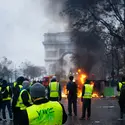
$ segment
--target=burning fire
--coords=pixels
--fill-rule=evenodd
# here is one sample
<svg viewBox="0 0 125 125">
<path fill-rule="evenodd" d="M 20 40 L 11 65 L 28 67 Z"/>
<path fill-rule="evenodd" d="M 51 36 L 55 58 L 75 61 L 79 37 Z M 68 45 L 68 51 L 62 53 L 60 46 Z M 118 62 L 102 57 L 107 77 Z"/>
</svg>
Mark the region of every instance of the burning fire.
<svg viewBox="0 0 125 125">
<path fill-rule="evenodd" d="M 68 96 L 66 94 L 62 92 L 62 97 L 65 98 Z"/>
<path fill-rule="evenodd" d="M 87 77 L 87 75 L 86 74 L 82 74 L 80 78 L 81 83 L 84 84 Z"/>
<path fill-rule="evenodd" d="M 80 98 L 82 95 L 82 89 L 83 85 L 85 82 L 87 78 L 87 75 L 85 74 L 80 74 L 80 77 L 78 78 L 79 80 L 77 81 L 80 81 L 76 84 L 78 84 L 78 91 L 77 96 Z M 66 86 L 64 86 L 63 89 L 62 97 L 66 98 L 68 94 L 67 89 L 66 91 Z M 97 98 L 99 97 L 98 93 L 94 92 L 92 95 L 93 99 L 94 97 Z M 91 81 L 91 85 L 94 86 L 94 82 Z"/>
<path fill-rule="evenodd" d="M 94 97 L 98 98 L 100 96 L 96 93 L 94 93 L 93 92 L 92 97 Z"/>
<path fill-rule="evenodd" d="M 66 86 L 63 87 L 62 97 L 66 98 L 68 93 L 66 89 Z"/>
</svg>

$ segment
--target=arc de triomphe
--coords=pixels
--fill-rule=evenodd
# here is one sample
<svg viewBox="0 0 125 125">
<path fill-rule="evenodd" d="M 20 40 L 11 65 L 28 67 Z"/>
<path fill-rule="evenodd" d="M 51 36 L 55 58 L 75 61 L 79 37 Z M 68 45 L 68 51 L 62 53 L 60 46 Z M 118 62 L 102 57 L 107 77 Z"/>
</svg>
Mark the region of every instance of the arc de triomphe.
<svg viewBox="0 0 125 125">
<path fill-rule="evenodd" d="M 70 33 L 64 32 L 60 33 L 45 33 L 44 36 L 44 40 L 43 44 L 45 49 L 45 64 L 48 75 L 55 74 L 55 72 L 56 71 L 52 70 L 52 68 L 55 64 L 58 65 L 57 61 L 58 62 L 65 54 L 72 53 L 76 52 L 75 51 L 75 47 L 72 41 L 71 40 Z"/>
</svg>

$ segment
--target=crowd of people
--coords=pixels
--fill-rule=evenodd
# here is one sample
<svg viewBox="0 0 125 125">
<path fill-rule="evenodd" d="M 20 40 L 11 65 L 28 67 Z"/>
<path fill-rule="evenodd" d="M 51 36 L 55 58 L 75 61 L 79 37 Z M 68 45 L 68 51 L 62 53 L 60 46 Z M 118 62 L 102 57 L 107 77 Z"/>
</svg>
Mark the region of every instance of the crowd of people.
<svg viewBox="0 0 125 125">
<path fill-rule="evenodd" d="M 10 120 L 13 120 L 13 124 L 16 125 L 51 125 L 60 125 L 64 124 L 67 120 L 67 116 L 71 117 L 74 112 L 74 116 L 77 116 L 77 84 L 73 81 L 74 77 L 72 76 L 69 77 L 69 82 L 68 82 L 66 87 L 67 91 L 68 107 L 68 116 L 67 114 L 64 107 L 60 102 L 62 98 L 61 93 L 61 86 L 59 82 L 57 80 L 55 76 L 54 76 L 49 84 L 47 88 L 48 92 L 46 94 L 46 88 L 41 83 L 37 82 L 32 83 L 32 82 L 24 77 L 20 77 L 14 82 L 12 87 L 8 84 L 6 80 L 1 79 L 0 82 L 0 111 L 2 114 L 2 118 L 0 118 L 0 120 L 7 121 L 6 112 L 6 108 L 7 108 L 9 115 Z M 81 99 L 82 103 L 83 103 L 81 112 L 82 116 L 81 116 L 80 120 L 89 120 L 91 117 L 91 101 L 93 90 L 93 85 L 91 85 L 91 81 L 87 79 L 83 86 L 82 91 Z M 125 106 L 125 102 L 123 102 L 125 93 L 125 78 L 123 78 L 122 82 L 119 82 L 117 89 L 119 92 L 119 102 L 120 108 L 121 118 L 123 118 L 123 115 Z M 73 106 L 73 112 L 72 109 L 72 104 Z"/>
<path fill-rule="evenodd" d="M 60 125 L 64 124 L 67 120 L 67 116 L 73 116 L 72 115 L 72 103 L 73 105 L 74 116 L 77 116 L 77 85 L 73 80 L 73 76 L 69 76 L 69 81 L 67 84 L 67 88 L 68 96 L 67 94 L 68 102 L 68 115 L 67 114 L 63 105 L 60 101 L 61 101 L 62 97 L 61 92 L 61 86 L 59 82 L 57 81 L 56 76 L 54 76 L 49 84 L 47 88 L 47 94 L 46 92 L 46 88 L 40 82 L 36 81 L 32 83 L 31 81 L 26 78 L 22 77 L 17 78 L 17 80 L 13 83 L 13 87 L 9 85 L 6 80 L 1 79 L 0 83 L 0 110 L 2 113 L 2 117 L 0 120 L 7 121 L 6 116 L 6 107 L 7 107 L 9 114 L 10 121 L 11 120 L 13 120 L 13 124 L 16 125 L 36 125 L 40 124 L 43 125 L 45 124 L 50 125 L 48 124 L 55 125 Z M 87 81 L 87 84 L 83 90 L 82 99 L 84 96 L 84 102 L 89 103 L 89 107 L 83 105 L 83 108 L 87 109 L 88 113 L 88 118 L 90 118 L 91 112 L 90 107 L 91 109 L 91 97 L 93 89 L 89 84 L 89 81 Z M 81 120 L 85 118 L 85 111 L 83 111 Z"/>
<path fill-rule="evenodd" d="M 40 124 L 44 125 L 45 124 L 50 125 L 48 124 L 55 125 L 60 125 L 65 123 L 67 119 L 67 115 L 65 111 L 64 106 L 59 102 L 61 99 L 61 87 L 59 83 L 57 82 L 56 77 L 53 77 L 48 87 L 48 93 L 46 93 L 46 89 L 40 82 L 36 81 L 32 83 L 31 81 L 26 78 L 22 77 L 19 77 L 13 84 L 11 87 L 10 84 L 8 84 L 6 80 L 1 79 L 0 82 L 0 111 L 2 114 L 2 118 L 0 118 L 0 120 L 5 121 L 3 122 L 7 121 L 6 112 L 6 106 L 7 108 L 9 113 L 9 117 L 11 121 L 12 120 L 14 125 L 36 125 Z"/>
</svg>

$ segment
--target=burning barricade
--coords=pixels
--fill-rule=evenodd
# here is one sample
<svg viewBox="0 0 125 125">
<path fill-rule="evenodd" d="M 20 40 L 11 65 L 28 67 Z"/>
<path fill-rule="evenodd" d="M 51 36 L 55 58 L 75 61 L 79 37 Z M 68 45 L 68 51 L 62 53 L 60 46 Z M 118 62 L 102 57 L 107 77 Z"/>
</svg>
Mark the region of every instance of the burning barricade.
<svg viewBox="0 0 125 125">
<path fill-rule="evenodd" d="M 80 74 L 77 79 L 76 82 L 78 88 L 77 93 L 77 97 L 80 98 L 81 98 L 82 94 L 82 89 L 85 82 L 87 78 L 87 75 L 85 74 Z M 92 96 L 94 98 L 98 98 L 103 97 L 99 95 L 99 92 L 95 91 L 96 90 L 94 84 L 93 80 L 92 82 L 91 80 L 91 85 L 92 85 L 94 89 Z M 66 84 L 63 88 L 62 97 L 65 98 L 67 97 L 68 93 L 66 89 Z"/>
</svg>

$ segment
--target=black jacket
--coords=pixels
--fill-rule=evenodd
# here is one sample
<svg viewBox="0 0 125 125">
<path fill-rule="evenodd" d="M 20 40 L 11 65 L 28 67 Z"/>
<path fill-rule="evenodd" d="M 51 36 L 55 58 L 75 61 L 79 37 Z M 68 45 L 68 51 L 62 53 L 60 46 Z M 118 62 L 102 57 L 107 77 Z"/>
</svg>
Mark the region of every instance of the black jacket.
<svg viewBox="0 0 125 125">
<path fill-rule="evenodd" d="M 31 106 L 31 104 L 29 102 L 29 96 L 28 91 L 23 91 L 22 95 L 21 95 L 23 102 L 23 104 L 27 107 Z"/>
<path fill-rule="evenodd" d="M 12 96 L 12 91 L 9 85 L 9 92 L 7 89 L 7 85 L 6 87 L 2 87 L 2 91 L 1 89 L 2 92 L 5 91 L 7 92 L 7 96 L 8 94 L 11 98 Z"/>
<path fill-rule="evenodd" d="M 73 99 L 71 100 L 77 99 L 77 84 L 75 82 L 71 82 L 71 81 L 67 83 L 67 88 L 66 86 L 68 93 L 68 99 Z"/>
<path fill-rule="evenodd" d="M 28 115 L 26 110 L 24 110 L 20 112 L 20 124 L 23 125 L 29 125 Z M 61 105 L 63 109 L 63 113 L 62 124 L 64 124 L 67 120 L 67 115 L 64 108 L 62 104 Z M 47 99 L 42 99 L 37 101 L 33 104 L 39 105 L 45 103 L 49 102 L 48 101 Z"/>
</svg>

